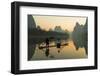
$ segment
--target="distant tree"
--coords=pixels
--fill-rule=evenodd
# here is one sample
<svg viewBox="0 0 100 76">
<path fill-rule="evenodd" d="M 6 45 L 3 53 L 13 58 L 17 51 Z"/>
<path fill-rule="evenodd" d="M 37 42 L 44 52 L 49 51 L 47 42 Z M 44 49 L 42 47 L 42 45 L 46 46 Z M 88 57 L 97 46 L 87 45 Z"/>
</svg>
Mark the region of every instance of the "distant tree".
<svg viewBox="0 0 100 76">
<path fill-rule="evenodd" d="M 41 30 L 41 28 L 38 24 L 37 29 L 40 30 Z"/>
<path fill-rule="evenodd" d="M 59 32 L 64 32 L 60 26 L 56 26 L 54 30 L 54 31 Z"/>
</svg>

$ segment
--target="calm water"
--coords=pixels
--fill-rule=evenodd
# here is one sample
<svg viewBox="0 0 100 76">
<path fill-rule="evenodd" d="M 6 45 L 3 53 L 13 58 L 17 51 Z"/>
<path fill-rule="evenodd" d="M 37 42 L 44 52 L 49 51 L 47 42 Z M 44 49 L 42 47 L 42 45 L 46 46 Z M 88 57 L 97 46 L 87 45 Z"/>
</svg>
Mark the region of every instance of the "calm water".
<svg viewBox="0 0 100 76">
<path fill-rule="evenodd" d="M 57 47 L 57 45 L 56 41 L 54 41 L 50 42 L 49 47 L 46 47 L 46 44 L 42 42 L 42 43 L 31 44 L 33 45 L 31 46 L 30 46 L 32 54 L 30 55 L 32 55 L 29 60 L 45 60 L 60 59 L 76 59 L 83 58 L 87 58 L 87 53 L 86 55 L 87 49 L 86 45 L 87 46 L 88 45 L 81 43 L 81 40 L 80 43 L 74 42 L 74 40 L 70 39 L 66 39 L 68 40 L 61 40 L 61 46 L 59 47 Z"/>
</svg>

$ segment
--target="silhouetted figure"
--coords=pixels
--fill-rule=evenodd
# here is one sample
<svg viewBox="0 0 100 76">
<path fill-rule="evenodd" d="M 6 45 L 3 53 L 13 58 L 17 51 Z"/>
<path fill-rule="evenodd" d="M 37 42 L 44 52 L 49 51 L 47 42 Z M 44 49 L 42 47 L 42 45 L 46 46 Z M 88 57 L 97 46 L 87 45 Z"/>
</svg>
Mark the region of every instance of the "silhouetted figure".
<svg viewBox="0 0 100 76">
<path fill-rule="evenodd" d="M 61 40 L 59 38 L 56 42 L 57 46 L 57 48 L 60 48 L 61 46 Z"/>
<path fill-rule="evenodd" d="M 49 40 L 50 39 L 46 38 L 46 47 L 49 47 Z"/>
<path fill-rule="evenodd" d="M 46 48 L 45 54 L 47 58 L 49 55 L 49 48 Z"/>
</svg>

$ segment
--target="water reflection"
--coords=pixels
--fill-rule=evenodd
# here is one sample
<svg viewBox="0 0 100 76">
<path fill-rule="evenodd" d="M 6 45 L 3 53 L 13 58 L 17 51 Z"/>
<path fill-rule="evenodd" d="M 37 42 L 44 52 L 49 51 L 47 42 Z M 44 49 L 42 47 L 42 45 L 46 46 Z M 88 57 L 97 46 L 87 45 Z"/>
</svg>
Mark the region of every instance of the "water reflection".
<svg viewBox="0 0 100 76">
<path fill-rule="evenodd" d="M 43 42 L 41 41 L 40 43 L 40 41 L 36 43 L 34 43 L 30 45 L 29 44 L 28 55 L 28 60 L 43 60 L 58 59 L 71 59 L 82 58 L 86 58 L 87 57 L 86 53 L 87 55 L 87 48 L 85 42 L 81 40 L 80 42 L 80 39 L 74 40 L 76 39 L 63 39 L 49 40 L 47 37 Z"/>
<path fill-rule="evenodd" d="M 75 46 L 77 52 L 80 47 L 83 48 L 81 47 L 85 48 L 85 53 L 88 54 L 87 45 L 88 47 L 87 42 L 87 41 L 81 38 L 76 38 L 78 39 L 73 38 L 73 42 Z"/>
<path fill-rule="evenodd" d="M 36 45 L 37 44 L 28 44 L 28 60 L 30 60 L 34 54 L 35 53 Z"/>
</svg>

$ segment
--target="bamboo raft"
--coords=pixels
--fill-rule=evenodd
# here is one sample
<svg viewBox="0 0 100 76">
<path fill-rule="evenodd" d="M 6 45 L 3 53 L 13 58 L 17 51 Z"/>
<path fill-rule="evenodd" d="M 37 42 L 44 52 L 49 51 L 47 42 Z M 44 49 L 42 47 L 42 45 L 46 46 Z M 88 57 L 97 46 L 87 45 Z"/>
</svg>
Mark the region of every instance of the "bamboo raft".
<svg viewBox="0 0 100 76">
<path fill-rule="evenodd" d="M 39 49 L 48 48 L 46 47 L 48 46 L 39 46 Z M 49 45 L 48 47 L 55 47 L 58 45 Z M 69 44 L 67 43 L 63 44 L 61 44 L 61 46 L 65 46 Z"/>
</svg>

